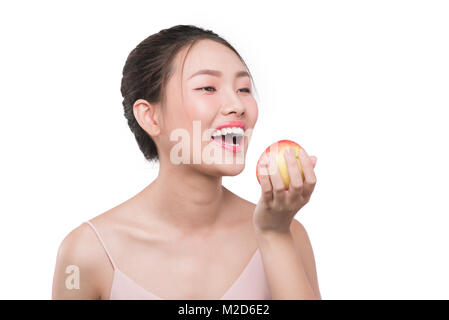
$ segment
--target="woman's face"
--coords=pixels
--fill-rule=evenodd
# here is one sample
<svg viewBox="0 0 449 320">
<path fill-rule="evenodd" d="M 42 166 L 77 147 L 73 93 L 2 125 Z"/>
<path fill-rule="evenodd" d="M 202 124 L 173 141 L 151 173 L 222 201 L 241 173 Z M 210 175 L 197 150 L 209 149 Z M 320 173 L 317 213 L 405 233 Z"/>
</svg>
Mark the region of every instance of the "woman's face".
<svg viewBox="0 0 449 320">
<path fill-rule="evenodd" d="M 184 69 L 182 70 L 182 63 L 188 48 L 179 52 L 174 61 L 174 73 L 169 79 L 166 89 L 167 103 L 162 109 L 161 135 L 159 139 L 161 152 L 165 154 L 164 158 L 178 163 L 184 155 L 183 162 L 214 175 L 236 175 L 244 169 L 244 161 L 251 134 L 258 117 L 258 107 L 253 95 L 253 90 L 249 75 L 236 76 L 239 72 L 247 70 L 236 54 L 226 46 L 211 40 L 201 40 L 192 47 L 185 60 Z M 222 146 L 222 136 L 214 140 L 211 135 L 227 121 L 240 121 L 233 124 L 234 129 L 239 123 L 245 126 L 245 134 L 240 143 L 241 151 L 234 150 Z M 233 144 L 232 136 L 225 136 L 226 142 Z M 201 70 L 213 70 L 213 72 L 196 74 Z M 183 143 L 181 137 L 186 138 Z"/>
</svg>

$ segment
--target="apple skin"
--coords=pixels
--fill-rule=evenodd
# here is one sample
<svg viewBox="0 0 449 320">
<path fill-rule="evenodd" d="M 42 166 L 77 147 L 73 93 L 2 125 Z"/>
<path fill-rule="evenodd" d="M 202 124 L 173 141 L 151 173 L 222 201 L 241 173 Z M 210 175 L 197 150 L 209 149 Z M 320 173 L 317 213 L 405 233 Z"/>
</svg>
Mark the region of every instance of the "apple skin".
<svg viewBox="0 0 449 320">
<path fill-rule="evenodd" d="M 260 162 L 265 155 L 270 153 L 274 155 L 276 160 L 277 165 L 281 176 L 284 183 L 285 189 L 288 189 L 290 182 L 290 178 L 288 174 L 287 164 L 284 157 L 284 153 L 285 149 L 290 147 L 294 152 L 303 181 L 305 180 L 304 175 L 299 157 L 299 150 L 303 148 L 297 143 L 293 141 L 289 140 L 280 140 L 268 146 L 259 158 L 256 168 L 256 173 L 257 179 L 260 185 L 259 170 L 259 166 Z"/>
</svg>

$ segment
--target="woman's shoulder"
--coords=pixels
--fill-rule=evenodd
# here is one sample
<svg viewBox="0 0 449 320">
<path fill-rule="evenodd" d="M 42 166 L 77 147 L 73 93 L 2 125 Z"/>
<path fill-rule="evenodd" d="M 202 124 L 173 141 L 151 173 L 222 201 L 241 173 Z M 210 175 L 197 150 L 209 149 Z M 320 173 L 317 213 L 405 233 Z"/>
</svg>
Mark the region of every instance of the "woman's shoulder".
<svg viewBox="0 0 449 320">
<path fill-rule="evenodd" d="M 83 222 L 68 233 L 63 239 L 58 247 L 53 285 L 53 299 L 84 299 L 82 298 L 94 299 L 100 298 L 101 286 L 100 280 L 105 277 L 105 273 L 99 270 L 107 270 L 107 266 L 105 266 L 104 250 L 94 230 L 88 224 Z M 70 288 L 70 284 L 66 281 L 71 281 L 73 288 Z"/>
<path fill-rule="evenodd" d="M 75 260 L 84 265 L 86 261 L 86 263 L 95 261 L 94 257 L 95 257 L 98 250 L 97 246 L 91 245 L 96 241 L 98 241 L 91 227 L 86 223 L 82 223 L 67 234 L 62 241 L 58 249 L 58 258 L 64 258 L 64 260 Z"/>
</svg>

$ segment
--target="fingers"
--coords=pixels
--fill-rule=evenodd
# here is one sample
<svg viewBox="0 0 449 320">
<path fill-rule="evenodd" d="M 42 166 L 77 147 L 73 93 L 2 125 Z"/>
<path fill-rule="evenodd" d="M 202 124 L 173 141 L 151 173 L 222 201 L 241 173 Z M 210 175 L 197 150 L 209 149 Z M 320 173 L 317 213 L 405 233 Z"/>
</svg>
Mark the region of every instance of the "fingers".
<svg viewBox="0 0 449 320">
<path fill-rule="evenodd" d="M 304 181 L 303 181 L 296 158 L 293 152 L 290 154 L 286 151 L 284 155 L 287 165 L 288 174 L 290 179 L 290 184 L 288 190 L 286 190 L 276 161 L 276 155 L 272 153 L 266 154 L 262 157 L 259 166 L 259 178 L 262 190 L 262 197 L 264 201 L 273 201 L 275 198 L 281 201 L 290 194 L 294 197 L 302 196 L 303 198 L 308 199 L 313 192 L 316 182 L 316 177 L 314 171 L 317 159 L 315 156 L 308 156 L 306 152 L 302 153 L 299 153 L 300 160 L 304 176 Z"/>
<path fill-rule="evenodd" d="M 300 149 L 299 156 L 303 171 L 305 179 L 304 182 L 304 189 L 303 194 L 305 198 L 309 198 L 313 191 L 316 183 L 316 177 L 314 171 L 314 167 L 311 158 L 309 157 L 304 149 Z"/>
<path fill-rule="evenodd" d="M 263 200 L 267 202 L 273 200 L 272 185 L 269 176 L 268 164 L 268 160 L 266 155 L 264 155 L 261 160 L 259 166 L 259 178 L 262 190 L 262 194 L 261 196 Z"/>
<path fill-rule="evenodd" d="M 302 195 L 303 189 L 303 181 L 300 172 L 297 160 L 291 148 L 287 148 L 284 152 L 284 156 L 287 164 L 287 169 L 290 180 L 289 190 L 288 192 L 291 197 L 298 197 Z"/>
<path fill-rule="evenodd" d="M 270 167 L 270 178 L 273 188 L 273 197 L 281 201 L 286 197 L 286 189 L 283 181 L 279 171 L 278 165 L 276 159 L 277 154 L 273 153 L 271 153 L 269 157 Z"/>
</svg>

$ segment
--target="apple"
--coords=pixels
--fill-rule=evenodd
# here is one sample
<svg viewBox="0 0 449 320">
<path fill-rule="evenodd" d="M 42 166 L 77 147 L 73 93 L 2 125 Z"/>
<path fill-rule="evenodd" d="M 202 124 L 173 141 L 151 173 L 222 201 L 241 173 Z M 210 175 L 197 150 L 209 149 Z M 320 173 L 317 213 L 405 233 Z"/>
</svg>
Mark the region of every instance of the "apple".
<svg viewBox="0 0 449 320">
<path fill-rule="evenodd" d="M 259 170 L 259 166 L 261 161 L 265 155 L 270 154 L 275 158 L 277 166 L 281 176 L 284 183 L 285 189 L 288 189 L 290 182 L 290 178 L 288 172 L 286 160 L 284 157 L 284 152 L 287 147 L 294 151 L 302 179 L 305 180 L 304 175 L 299 157 L 299 150 L 303 148 L 294 141 L 288 140 L 281 140 L 274 143 L 267 147 L 260 157 L 257 163 L 256 169 L 256 173 L 257 179 L 260 185 Z"/>
</svg>

